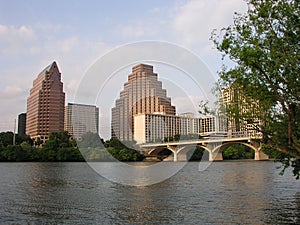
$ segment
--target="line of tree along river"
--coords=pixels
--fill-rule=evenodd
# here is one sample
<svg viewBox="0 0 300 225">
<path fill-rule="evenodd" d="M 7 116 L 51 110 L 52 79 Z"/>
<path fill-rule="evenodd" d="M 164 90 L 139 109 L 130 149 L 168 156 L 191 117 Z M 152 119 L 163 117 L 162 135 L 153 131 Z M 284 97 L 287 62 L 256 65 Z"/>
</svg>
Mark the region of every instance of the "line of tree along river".
<svg viewBox="0 0 300 225">
<path fill-rule="evenodd" d="M 61 132 L 51 133 L 48 139 L 43 146 L 36 147 L 36 143 L 27 136 L 15 134 L 15 145 L 13 145 L 13 140 L 14 136 L 12 132 L 2 132 L 0 135 L 0 161 L 21 162 L 32 161 L 47 162 L 84 161 L 111 161 L 115 159 L 122 161 L 141 161 L 145 159 L 144 155 L 140 154 L 138 151 L 134 150 L 135 143 L 129 142 L 124 143 L 116 139 L 112 139 L 105 141 L 96 134 L 90 133 L 83 135 L 82 140 L 77 142 L 74 140 L 70 139 L 70 135 L 66 132 Z M 222 152 L 224 159 L 254 159 L 254 151 L 245 146 L 239 145 L 232 145 Z M 191 152 L 188 158 L 192 161 L 201 160 L 204 151 L 201 147 L 197 147 L 194 151 Z M 160 152 L 160 156 L 172 154 L 167 150 Z"/>
</svg>

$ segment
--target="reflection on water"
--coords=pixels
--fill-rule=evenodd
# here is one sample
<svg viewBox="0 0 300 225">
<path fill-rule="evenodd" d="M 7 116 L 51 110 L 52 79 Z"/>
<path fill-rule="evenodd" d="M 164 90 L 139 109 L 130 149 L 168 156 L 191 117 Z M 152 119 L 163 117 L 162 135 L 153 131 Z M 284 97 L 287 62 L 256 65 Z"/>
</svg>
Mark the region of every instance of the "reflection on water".
<svg viewBox="0 0 300 225">
<path fill-rule="evenodd" d="M 295 180 L 289 173 L 279 177 L 276 165 L 272 162 L 237 161 L 233 162 L 226 161 L 211 164 L 206 170 L 198 172 L 199 163 L 189 163 L 175 176 L 163 182 L 148 187 L 130 187 L 110 182 L 99 176 L 85 163 L 0 163 L 0 224 L 13 224 L 44 223 L 55 224 L 59 223 L 76 224 L 202 224 L 206 223 L 247 224 L 278 224 L 282 223 L 295 224 L 300 224 L 300 182 Z"/>
</svg>

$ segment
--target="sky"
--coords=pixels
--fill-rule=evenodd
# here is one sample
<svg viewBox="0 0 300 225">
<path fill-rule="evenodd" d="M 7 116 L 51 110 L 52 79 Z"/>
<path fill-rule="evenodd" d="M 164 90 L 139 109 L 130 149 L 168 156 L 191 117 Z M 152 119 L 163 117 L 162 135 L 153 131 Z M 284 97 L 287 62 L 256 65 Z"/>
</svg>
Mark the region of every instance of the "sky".
<svg viewBox="0 0 300 225">
<path fill-rule="evenodd" d="M 37 0 L 0 0 L 0 123 L 0 131 L 14 130 L 14 121 L 20 113 L 26 112 L 26 102 L 33 81 L 42 70 L 55 60 L 61 72 L 66 96 L 66 104 L 74 101 L 80 83 L 91 66 L 104 55 L 108 54 L 115 49 L 130 43 L 146 41 L 159 41 L 177 45 L 195 54 L 205 64 L 215 80 L 218 79 L 217 71 L 221 69 L 222 62 L 220 55 L 209 38 L 213 29 L 220 29 L 233 23 L 234 12 L 245 13 L 247 8 L 245 1 L 241 0 L 147 0 L 142 1 L 134 0 L 119 1 L 115 0 L 106 1 L 60 0 L 45 1 Z M 168 65 L 164 65 L 158 62 L 154 66 L 154 71 L 158 73 L 163 85 L 176 108 L 178 113 L 191 111 L 197 113 L 195 107 L 201 99 L 201 93 L 180 69 Z M 128 65 L 111 75 L 113 77 L 106 87 L 108 97 L 106 102 L 94 102 L 100 109 L 100 135 L 109 139 L 110 108 L 114 106 L 114 101 L 118 98 L 129 73 L 132 65 Z M 89 104 L 91 102 L 77 102 Z M 188 95 L 189 101 L 185 100 Z"/>
</svg>

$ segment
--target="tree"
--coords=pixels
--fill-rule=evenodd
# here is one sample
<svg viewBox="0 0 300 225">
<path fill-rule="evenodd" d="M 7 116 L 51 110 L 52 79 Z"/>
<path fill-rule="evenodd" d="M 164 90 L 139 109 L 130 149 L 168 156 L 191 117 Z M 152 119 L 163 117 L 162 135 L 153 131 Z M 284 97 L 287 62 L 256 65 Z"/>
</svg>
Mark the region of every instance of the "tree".
<svg viewBox="0 0 300 225">
<path fill-rule="evenodd" d="M 107 141 L 106 140 L 105 146 L 108 152 L 116 159 L 122 161 L 140 161 L 144 159 L 144 156 L 140 153 L 134 149 L 135 144 L 137 144 L 133 141 L 134 142 L 127 141 L 129 142 L 121 142 L 119 139 L 113 138 Z"/>
<path fill-rule="evenodd" d="M 13 132 L 7 131 L 9 132 L 1 132 L 0 135 L 0 141 L 1 145 L 3 145 L 5 147 L 9 146 L 7 145 L 12 145 L 13 143 L 13 134 L 14 136 Z"/>
<path fill-rule="evenodd" d="M 254 159 L 254 156 L 255 152 L 250 148 L 241 144 L 235 144 L 231 145 L 223 150 L 223 159 L 230 159 L 228 160 L 235 159 Z"/>
<path fill-rule="evenodd" d="M 243 94 L 248 98 L 252 99 L 258 103 L 255 112 L 259 118 L 264 122 L 256 128 L 263 134 L 263 145 L 265 149 L 269 151 L 277 152 L 276 156 L 278 160 L 284 163 L 284 168 L 292 165 L 294 174 L 298 179 L 300 174 L 300 92 L 300 19 L 299 0 L 247 0 L 248 8 L 247 13 L 243 15 L 235 13 L 234 24 L 221 30 L 220 35 L 213 31 L 212 38 L 218 50 L 223 54 L 223 58 L 227 57 L 232 61 L 234 65 L 228 68 L 223 66 L 218 84 L 220 88 L 224 88 L 235 83 L 243 90 Z M 241 119 L 247 115 L 239 115 Z"/>
<path fill-rule="evenodd" d="M 100 138 L 99 134 L 90 132 L 88 132 L 84 134 L 83 133 L 81 141 L 78 141 L 78 144 L 80 148 L 102 148 L 103 146 L 103 139 Z"/>
<path fill-rule="evenodd" d="M 18 145 L 14 146 L 13 145 L 9 145 L 3 150 L 2 150 L 1 154 L 5 161 L 17 161 L 17 162 L 26 160 L 27 156 L 25 151 Z"/>
<path fill-rule="evenodd" d="M 70 140 L 70 135 L 65 131 L 63 132 L 54 132 L 49 135 L 49 138 L 41 149 L 37 149 L 41 161 L 83 161 L 82 154 L 81 156 L 80 152 L 76 146 L 76 142 L 72 140 Z"/>
</svg>

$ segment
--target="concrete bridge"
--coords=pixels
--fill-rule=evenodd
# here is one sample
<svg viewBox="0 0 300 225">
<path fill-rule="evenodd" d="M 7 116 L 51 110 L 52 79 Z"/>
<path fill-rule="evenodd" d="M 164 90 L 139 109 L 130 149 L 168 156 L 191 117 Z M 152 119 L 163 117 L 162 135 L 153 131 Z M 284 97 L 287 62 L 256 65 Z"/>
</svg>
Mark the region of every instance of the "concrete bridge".
<svg viewBox="0 0 300 225">
<path fill-rule="evenodd" d="M 232 144 L 241 144 L 249 147 L 255 151 L 255 160 L 267 160 L 270 158 L 265 154 L 263 153 L 261 148 L 260 141 L 261 138 L 246 136 L 248 137 L 214 137 L 192 140 L 182 140 L 175 142 L 150 143 L 140 145 L 141 151 L 146 156 L 153 156 L 158 155 L 158 153 L 164 149 L 169 149 L 172 153 L 172 158 L 168 156 L 167 160 L 180 161 L 187 161 L 187 152 L 195 149 L 197 145 L 203 148 L 208 151 L 209 155 L 209 161 L 219 161 L 223 160 L 222 151 Z"/>
</svg>

